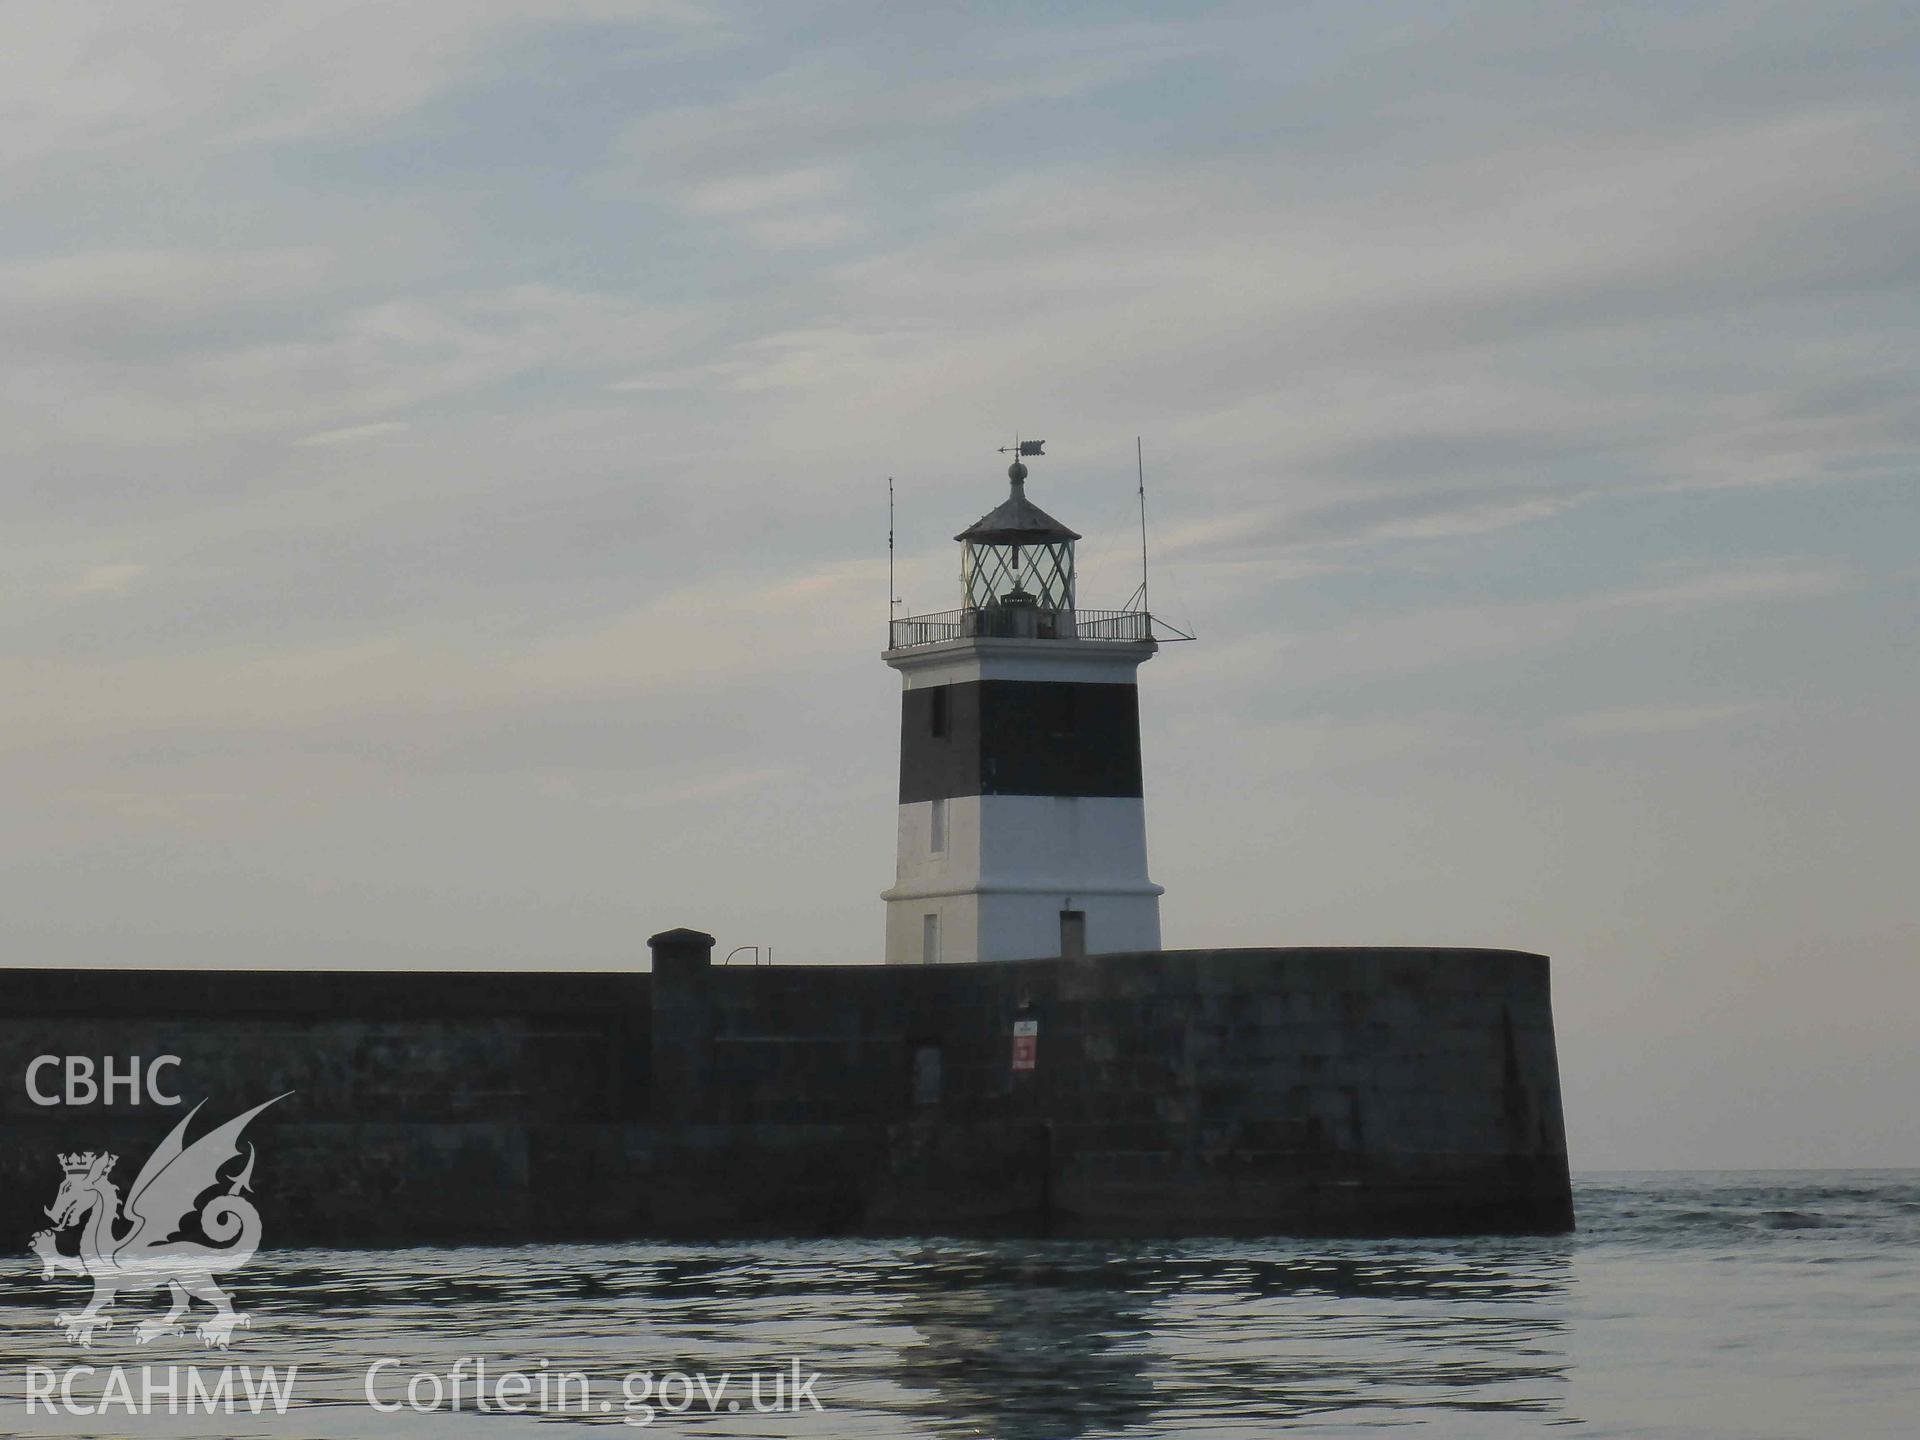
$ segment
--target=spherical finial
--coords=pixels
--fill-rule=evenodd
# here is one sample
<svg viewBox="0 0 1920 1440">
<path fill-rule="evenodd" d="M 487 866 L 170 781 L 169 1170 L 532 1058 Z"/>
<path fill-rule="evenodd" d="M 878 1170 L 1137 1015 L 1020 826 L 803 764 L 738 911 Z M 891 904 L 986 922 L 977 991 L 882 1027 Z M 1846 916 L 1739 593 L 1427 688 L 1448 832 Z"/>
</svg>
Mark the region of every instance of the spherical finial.
<svg viewBox="0 0 1920 1440">
<path fill-rule="evenodd" d="M 1008 478 L 1015 484 L 1020 484 L 1027 478 L 1028 468 L 1021 462 L 1017 460 L 1008 467 Z"/>
</svg>

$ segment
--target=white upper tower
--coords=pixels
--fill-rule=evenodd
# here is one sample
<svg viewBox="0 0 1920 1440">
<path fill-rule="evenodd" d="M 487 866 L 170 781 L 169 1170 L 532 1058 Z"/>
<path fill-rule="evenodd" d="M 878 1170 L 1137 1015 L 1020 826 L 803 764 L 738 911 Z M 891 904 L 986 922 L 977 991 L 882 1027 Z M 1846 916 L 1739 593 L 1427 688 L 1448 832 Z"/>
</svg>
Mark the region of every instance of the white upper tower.
<svg viewBox="0 0 1920 1440">
<path fill-rule="evenodd" d="M 884 660 L 903 675 L 897 881 L 884 893 L 889 964 L 1013 958 L 1160 949 L 1159 887 L 1148 879 L 1136 671 L 1158 648 L 1146 610 L 1092 611 L 1077 609 L 1073 546 L 1080 537 L 1025 498 L 1027 467 L 1015 459 L 1008 499 L 960 535 L 963 608 L 893 621 Z M 1041 442 L 1024 442 L 1018 453 L 1038 456 Z"/>
</svg>

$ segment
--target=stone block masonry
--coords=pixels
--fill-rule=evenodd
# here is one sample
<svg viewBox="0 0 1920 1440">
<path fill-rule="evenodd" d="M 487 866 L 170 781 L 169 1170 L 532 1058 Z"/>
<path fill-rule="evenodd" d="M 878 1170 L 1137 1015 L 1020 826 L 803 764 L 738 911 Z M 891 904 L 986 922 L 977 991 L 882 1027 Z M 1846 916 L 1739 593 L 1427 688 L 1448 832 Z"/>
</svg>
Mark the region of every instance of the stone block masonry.
<svg viewBox="0 0 1920 1440">
<path fill-rule="evenodd" d="M 267 1242 L 351 1245 L 673 1235 L 892 1233 L 1408 1235 L 1563 1231 L 1573 1224 L 1546 957 L 1505 950 L 1395 948 L 1163 951 L 943 966 L 712 966 L 710 936 L 684 929 L 655 936 L 653 974 L 9 971 L 0 1017 L 0 1222 L 24 1244 L 59 1183 L 58 1151 L 114 1149 L 129 1175 L 194 1102 L 208 1101 L 195 1132 L 280 1092 L 295 1092 L 249 1128 Z M 38 1105 L 25 1087 L 28 1065 L 44 1055 L 180 1057 L 166 1078 L 180 1108 L 117 1092 L 108 1103 Z M 1038 1026 L 1034 1069 L 1014 1070 L 1012 1028 L 1022 1018 Z"/>
</svg>

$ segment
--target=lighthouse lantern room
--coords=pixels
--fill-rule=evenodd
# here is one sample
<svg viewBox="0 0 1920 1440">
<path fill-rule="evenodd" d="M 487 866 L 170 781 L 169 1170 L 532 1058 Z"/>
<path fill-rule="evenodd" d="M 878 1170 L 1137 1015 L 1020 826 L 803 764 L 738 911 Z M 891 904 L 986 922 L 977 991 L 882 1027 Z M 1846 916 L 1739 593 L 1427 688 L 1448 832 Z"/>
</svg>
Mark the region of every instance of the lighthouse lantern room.
<svg viewBox="0 0 1920 1440">
<path fill-rule="evenodd" d="M 1007 500 L 960 534 L 963 608 L 891 621 L 886 661 L 903 679 L 896 881 L 884 896 L 889 964 L 1010 959 L 1160 949 L 1159 887 L 1148 878 L 1136 671 L 1157 649 L 1151 615 L 1143 608 L 1100 612 L 1077 609 L 1073 545 L 1081 537 L 1026 499 L 1028 467 L 1015 458 Z M 1019 456 L 1039 455 L 1041 441 L 1016 444 Z"/>
</svg>

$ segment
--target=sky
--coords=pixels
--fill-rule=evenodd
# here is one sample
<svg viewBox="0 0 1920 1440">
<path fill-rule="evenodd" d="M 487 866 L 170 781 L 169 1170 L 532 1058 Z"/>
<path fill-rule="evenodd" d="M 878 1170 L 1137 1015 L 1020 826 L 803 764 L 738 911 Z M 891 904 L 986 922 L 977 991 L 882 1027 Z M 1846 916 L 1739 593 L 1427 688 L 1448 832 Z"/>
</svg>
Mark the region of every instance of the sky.
<svg viewBox="0 0 1920 1440">
<path fill-rule="evenodd" d="M 632 967 L 652 932 L 685 923 L 794 963 L 877 961 L 894 838 L 898 678 L 883 665 L 889 476 L 898 488 L 898 595 L 913 614 L 958 604 L 956 531 L 1005 496 L 1003 444 L 1044 436 L 1029 495 L 1081 532 L 1081 603 L 1117 608 L 1138 583 L 1135 436 L 1145 452 L 1155 610 L 1192 633 L 1141 671 L 1149 837 L 1168 945 L 1491 944 L 1549 953 L 1575 1168 L 1920 1166 L 1920 924 L 1916 924 L 1920 370 L 1920 16 L 1907 4 L 944 5 L 493 0 L 160 6 L 0 3 L 0 955 L 5 965 Z"/>
</svg>

